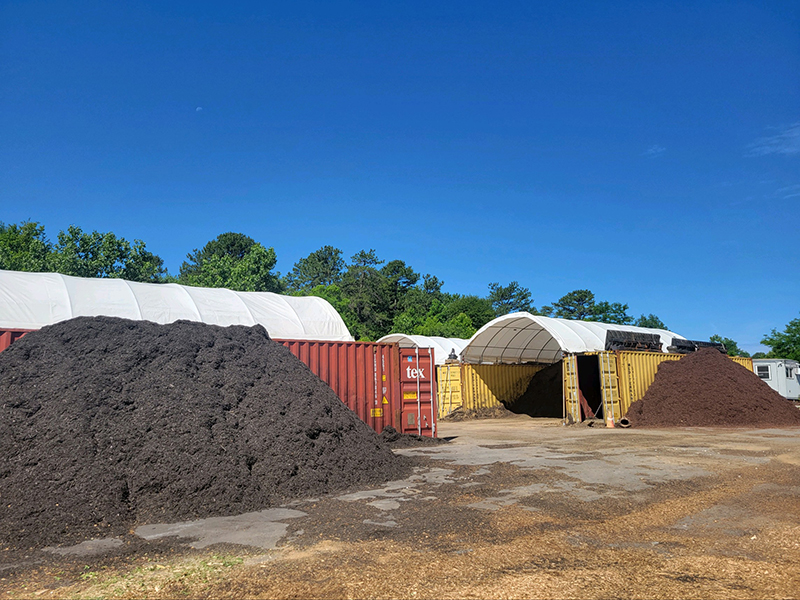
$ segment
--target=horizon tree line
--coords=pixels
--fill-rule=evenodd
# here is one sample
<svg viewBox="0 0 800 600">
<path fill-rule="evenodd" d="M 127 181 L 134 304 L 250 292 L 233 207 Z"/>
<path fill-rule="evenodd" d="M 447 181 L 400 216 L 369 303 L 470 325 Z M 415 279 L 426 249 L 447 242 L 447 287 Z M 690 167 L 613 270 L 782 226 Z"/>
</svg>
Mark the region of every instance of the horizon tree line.
<svg viewBox="0 0 800 600">
<path fill-rule="evenodd" d="M 325 299 L 337 310 L 356 339 L 373 341 L 389 333 L 398 332 L 415 335 L 469 338 L 481 327 L 498 316 L 523 311 L 536 315 L 663 329 L 669 329 L 655 314 L 630 315 L 628 304 L 597 299 L 589 289 L 573 290 L 552 303 L 536 307 L 530 290 L 515 280 L 503 286 L 498 282 L 489 282 L 486 296 L 442 292 L 444 282 L 434 275 L 417 273 L 402 260 L 381 260 L 373 249 L 359 251 L 346 262 L 340 249 L 326 245 L 298 260 L 286 275 L 276 272 L 277 255 L 273 247 L 266 247 L 243 233 L 225 232 L 188 254 L 177 275 L 171 275 L 164 266 L 164 260 L 148 250 L 142 240 L 129 241 L 110 232 L 86 232 L 74 224 L 58 234 L 54 243 L 49 240 L 41 223 L 28 221 L 17 225 L 0 223 L 0 269 L 34 272 L 52 272 L 83 277 L 113 277 L 148 283 L 174 283 L 203 287 L 223 287 L 239 291 L 263 291 L 295 295 L 314 295 Z M 754 354 L 800 360 L 800 322 L 800 317 L 790 322 L 783 333 L 774 329 L 760 341 L 772 351 Z M 729 355 L 749 356 L 734 340 L 715 334 L 709 340 L 723 343 Z"/>
</svg>

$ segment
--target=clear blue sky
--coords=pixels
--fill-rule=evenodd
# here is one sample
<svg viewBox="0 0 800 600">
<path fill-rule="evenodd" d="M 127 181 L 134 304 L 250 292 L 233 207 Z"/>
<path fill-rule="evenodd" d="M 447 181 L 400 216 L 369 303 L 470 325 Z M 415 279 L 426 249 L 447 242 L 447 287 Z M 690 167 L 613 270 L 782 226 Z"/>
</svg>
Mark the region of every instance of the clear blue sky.
<svg viewBox="0 0 800 600">
<path fill-rule="evenodd" d="M 325 244 L 341 248 L 346 256 L 373 247 L 382 259 L 397 259 L 445 281 L 444 291 L 486 295 L 488 283 L 517 281 L 530 289 L 537 307 L 577 288 L 590 288 L 599 299 L 628 303 L 632 314 L 655 313 L 674 331 L 698 340 L 719 332 L 753 352 L 764 334 L 800 316 L 800 2 L 783 2 L 279 2 L 50 2 L 1 0 L 0 5 L 0 221 L 38 220 L 51 238 L 71 224 L 144 241 L 176 274 L 186 253 L 226 231 L 242 232 L 277 251 L 280 273 Z"/>
</svg>

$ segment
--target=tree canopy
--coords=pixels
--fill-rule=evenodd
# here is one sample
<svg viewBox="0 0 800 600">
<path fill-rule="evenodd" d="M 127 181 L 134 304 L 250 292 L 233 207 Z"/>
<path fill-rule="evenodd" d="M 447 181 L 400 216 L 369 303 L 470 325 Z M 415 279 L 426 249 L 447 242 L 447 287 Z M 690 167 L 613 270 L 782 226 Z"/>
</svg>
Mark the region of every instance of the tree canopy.
<svg viewBox="0 0 800 600">
<path fill-rule="evenodd" d="M 543 315 L 567 319 L 593 321 L 616 324 L 633 324 L 633 318 L 627 312 L 629 308 L 627 304 L 604 301 L 597 302 L 594 295 L 589 289 L 579 289 L 568 293 L 549 306 L 544 306 L 541 311 Z"/>
<path fill-rule="evenodd" d="M 307 257 L 300 259 L 286 276 L 284 280 L 284 287 L 290 291 L 307 291 L 318 286 L 327 286 L 339 283 L 342 279 L 342 273 L 345 267 L 345 262 L 342 257 L 342 250 L 327 245 L 312 253 Z"/>
<path fill-rule="evenodd" d="M 639 327 L 669 330 L 662 320 L 652 313 L 647 315 L 642 314 L 634 323 L 634 325 Z"/>
<path fill-rule="evenodd" d="M 110 232 L 102 233 L 97 231 L 85 232 L 78 226 L 72 225 L 65 231 L 59 231 L 55 245 L 47 239 L 42 225 L 32 222 L 25 222 L 19 225 L 5 225 L 0 222 L 0 268 L 11 270 L 34 272 L 56 272 L 67 275 L 86 277 L 114 277 L 132 281 L 158 283 L 168 279 L 163 259 L 149 251 L 143 241 L 136 240 L 132 243 Z"/>
<path fill-rule="evenodd" d="M 225 232 L 188 254 L 176 278 L 168 273 L 161 258 L 149 250 L 141 239 L 130 242 L 110 232 L 85 231 L 74 224 L 57 234 L 55 243 L 49 240 L 42 224 L 28 221 L 18 224 L 0 224 L 0 269 L 60 273 L 85 277 L 116 277 L 134 281 L 158 283 L 176 281 L 185 285 L 228 288 L 240 291 L 266 291 L 302 295 L 315 295 L 326 299 L 339 313 L 356 339 L 373 340 L 393 332 L 419 335 L 469 338 L 481 327 L 496 317 L 513 312 L 526 311 L 532 314 L 660 329 L 669 328 L 652 312 L 635 318 L 629 314 L 629 304 L 597 299 L 589 289 L 574 290 L 538 310 L 534 305 L 531 290 L 515 280 L 505 285 L 496 282 L 488 283 L 488 293 L 484 296 L 442 292 L 444 281 L 431 274 L 420 274 L 401 259 L 383 260 L 374 249 L 361 250 L 345 261 L 341 249 L 326 245 L 298 260 L 283 279 L 275 270 L 278 258 L 275 250 L 242 233 Z M 769 356 L 800 359 L 800 322 L 800 318 L 791 321 L 783 331 L 774 330 L 761 341 L 770 349 Z M 729 353 L 747 355 L 733 340 L 715 334 L 710 339 L 724 343 Z"/>
<path fill-rule="evenodd" d="M 178 281 L 182 284 L 193 286 L 218 288 L 223 287 L 239 291 L 259 291 L 278 292 L 282 290 L 279 277 L 273 270 L 277 262 L 277 256 L 273 248 L 266 248 L 244 234 L 229 232 L 220 235 L 209 242 L 199 250 L 195 250 L 187 255 L 187 261 L 182 264 Z"/>
<path fill-rule="evenodd" d="M 800 317 L 790 321 L 787 325 L 784 330 L 780 332 L 774 329 L 760 341 L 762 344 L 771 348 L 766 357 L 773 358 L 779 358 L 790 359 L 800 361 Z"/>
<path fill-rule="evenodd" d="M 737 343 L 732 339 L 715 334 L 715 335 L 710 336 L 710 341 L 723 344 L 726 350 L 727 355 L 732 356 L 750 357 L 750 354 L 739 347 Z"/>
<path fill-rule="evenodd" d="M 498 283 L 489 283 L 489 297 L 495 316 L 500 316 L 514 312 L 536 312 L 531 303 L 532 302 L 530 290 L 522 286 L 517 281 L 513 281 L 506 286 L 502 286 Z"/>
<path fill-rule="evenodd" d="M 45 236 L 44 227 L 37 223 L 28 221 L 18 225 L 14 224 L 8 225 L 0 222 L 0 269 L 33 272 L 47 272 L 52 270 L 50 263 L 53 250 L 52 245 Z"/>
</svg>

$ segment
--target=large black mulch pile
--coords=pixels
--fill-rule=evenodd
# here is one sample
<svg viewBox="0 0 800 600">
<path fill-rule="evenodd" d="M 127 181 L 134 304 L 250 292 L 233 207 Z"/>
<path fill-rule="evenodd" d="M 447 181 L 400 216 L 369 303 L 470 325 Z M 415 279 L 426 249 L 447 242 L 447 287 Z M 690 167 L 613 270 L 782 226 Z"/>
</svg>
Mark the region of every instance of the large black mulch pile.
<svg viewBox="0 0 800 600">
<path fill-rule="evenodd" d="M 0 545 L 32 547 L 125 533 L 137 523 L 167 522 L 261 510 L 290 498 L 305 497 L 406 477 L 411 467 L 403 457 L 395 456 L 383 441 L 336 397 L 333 391 L 283 346 L 269 339 L 263 327 L 219 327 L 183 321 L 167 325 L 105 317 L 85 317 L 59 323 L 29 334 L 0 354 Z"/>
</svg>

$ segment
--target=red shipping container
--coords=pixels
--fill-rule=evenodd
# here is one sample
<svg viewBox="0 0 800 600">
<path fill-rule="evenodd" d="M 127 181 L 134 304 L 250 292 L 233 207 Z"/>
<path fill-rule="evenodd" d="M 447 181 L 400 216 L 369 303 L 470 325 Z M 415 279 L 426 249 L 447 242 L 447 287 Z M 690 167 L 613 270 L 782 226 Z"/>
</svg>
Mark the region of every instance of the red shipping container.
<svg viewBox="0 0 800 600">
<path fill-rule="evenodd" d="M 27 329 L 23 330 L 19 329 L 13 330 L 8 330 L 4 329 L 0 331 L 0 351 L 4 350 L 10 346 L 13 342 L 22 337 L 26 334 L 32 330 Z"/>
<path fill-rule="evenodd" d="M 431 437 L 436 437 L 437 408 L 436 403 L 436 372 L 433 354 L 433 350 L 429 348 L 402 348 L 400 352 L 400 384 L 401 388 L 399 416 L 398 421 L 400 426 L 396 427 L 401 433 L 414 434 Z"/>
<path fill-rule="evenodd" d="M 376 432 L 380 432 L 387 424 L 397 428 L 395 422 L 395 409 L 399 392 L 399 348 L 397 344 L 380 344 L 372 342 L 340 342 L 285 340 L 274 340 L 285 346 L 319 377 L 329 385 L 342 401 Z"/>
</svg>

